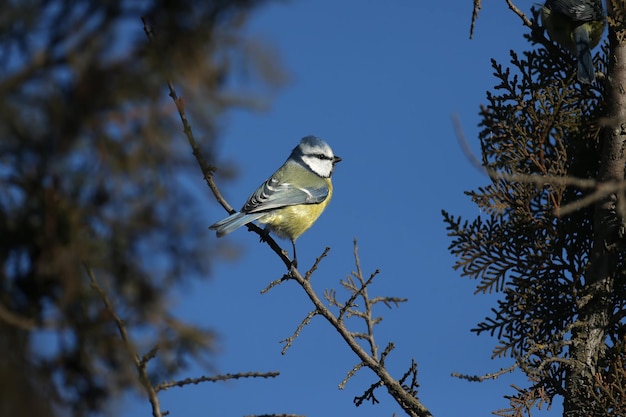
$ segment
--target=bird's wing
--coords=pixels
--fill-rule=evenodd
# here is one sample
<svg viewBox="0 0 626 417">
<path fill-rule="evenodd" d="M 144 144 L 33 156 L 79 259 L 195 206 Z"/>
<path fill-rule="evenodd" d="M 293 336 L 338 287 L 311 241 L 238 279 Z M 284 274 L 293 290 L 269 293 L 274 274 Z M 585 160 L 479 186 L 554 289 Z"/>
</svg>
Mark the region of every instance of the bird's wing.
<svg viewBox="0 0 626 417">
<path fill-rule="evenodd" d="M 603 17 L 603 11 L 601 3 L 596 0 L 585 0 L 581 1 L 563 0 L 547 0 L 546 6 L 553 10 L 561 13 L 573 20 L 584 22 L 595 20 L 601 20 Z"/>
<path fill-rule="evenodd" d="M 252 194 L 240 212 L 247 213 L 251 213 L 273 209 L 288 206 L 304 204 L 315 204 L 320 203 L 325 200 L 329 193 L 328 187 L 325 182 L 321 187 L 301 187 L 285 182 L 281 182 L 277 177 L 271 177 Z"/>
</svg>

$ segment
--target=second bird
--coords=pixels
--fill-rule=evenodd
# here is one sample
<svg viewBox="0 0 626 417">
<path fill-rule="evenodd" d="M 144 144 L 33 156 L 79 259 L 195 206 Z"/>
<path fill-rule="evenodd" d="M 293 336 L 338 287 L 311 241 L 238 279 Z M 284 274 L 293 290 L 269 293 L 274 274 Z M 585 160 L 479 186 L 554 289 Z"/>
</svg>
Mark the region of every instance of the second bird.
<svg viewBox="0 0 626 417">
<path fill-rule="evenodd" d="M 240 211 L 210 226 L 210 228 L 216 230 L 218 238 L 223 236 L 246 224 L 257 220 L 281 238 L 289 238 L 292 242 L 294 254 L 293 265 L 297 265 L 295 242 L 298 237 L 311 227 L 325 209 L 331 198 L 333 189 L 331 179 L 335 164 L 342 159 L 335 155 L 328 144 L 315 136 L 305 136 L 293 150 L 285 163 L 250 196 Z"/>
<path fill-rule="evenodd" d="M 577 57 L 577 77 L 580 82 L 589 84 L 595 80 L 595 70 L 593 66 L 591 51 L 600 41 L 605 26 L 605 18 L 601 0 L 547 0 L 542 9 L 542 22 L 551 39 L 557 42 Z"/>
</svg>

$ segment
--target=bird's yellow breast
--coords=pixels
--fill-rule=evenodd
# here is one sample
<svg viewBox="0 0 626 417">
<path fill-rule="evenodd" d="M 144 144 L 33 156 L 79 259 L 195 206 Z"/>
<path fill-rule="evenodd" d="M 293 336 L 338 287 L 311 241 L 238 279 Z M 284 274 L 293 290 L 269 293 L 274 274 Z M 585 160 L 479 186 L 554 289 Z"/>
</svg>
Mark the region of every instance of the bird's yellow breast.
<svg viewBox="0 0 626 417">
<path fill-rule="evenodd" d="M 294 241 L 314 224 L 331 200 L 333 189 L 330 178 L 325 178 L 329 190 L 328 195 L 325 200 L 317 204 L 304 204 L 285 207 L 273 210 L 257 220 L 261 223 L 266 224 L 270 231 L 281 237 L 290 239 Z"/>
</svg>

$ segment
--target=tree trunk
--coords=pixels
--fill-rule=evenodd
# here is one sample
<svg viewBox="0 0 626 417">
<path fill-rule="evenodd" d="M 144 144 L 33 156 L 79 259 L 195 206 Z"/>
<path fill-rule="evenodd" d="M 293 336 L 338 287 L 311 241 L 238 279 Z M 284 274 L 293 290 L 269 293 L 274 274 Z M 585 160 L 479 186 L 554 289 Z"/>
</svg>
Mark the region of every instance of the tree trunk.
<svg viewBox="0 0 626 417">
<path fill-rule="evenodd" d="M 604 353 L 606 333 L 613 308 L 612 295 L 617 266 L 617 239 L 624 239 L 623 226 L 626 215 L 621 207 L 626 207 L 623 192 L 608 194 L 595 204 L 594 229 L 594 244 L 590 258 L 590 266 L 587 272 L 585 285 L 578 302 L 579 316 L 572 330 L 572 344 L 570 348 L 571 363 L 566 378 L 564 405 L 564 416 L 573 417 L 594 415 L 594 407 L 592 393 L 595 374 L 599 371 L 598 364 Z M 626 48 L 619 44 L 615 28 L 609 30 L 610 49 L 608 75 L 606 80 L 608 107 L 609 114 L 604 126 L 602 154 L 597 184 L 623 182 L 626 160 Z M 609 16 L 614 15 L 609 4 Z"/>
</svg>

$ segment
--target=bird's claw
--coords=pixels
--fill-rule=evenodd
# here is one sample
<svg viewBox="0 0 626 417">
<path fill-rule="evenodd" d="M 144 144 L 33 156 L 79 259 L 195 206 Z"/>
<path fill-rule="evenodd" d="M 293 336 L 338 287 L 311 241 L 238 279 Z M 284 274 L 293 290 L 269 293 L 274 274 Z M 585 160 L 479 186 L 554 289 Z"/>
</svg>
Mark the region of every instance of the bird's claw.
<svg viewBox="0 0 626 417">
<path fill-rule="evenodd" d="M 262 229 L 260 233 L 259 234 L 260 238 L 260 242 L 264 242 L 265 243 L 268 241 L 269 237 L 269 231 L 266 229 Z"/>
</svg>

